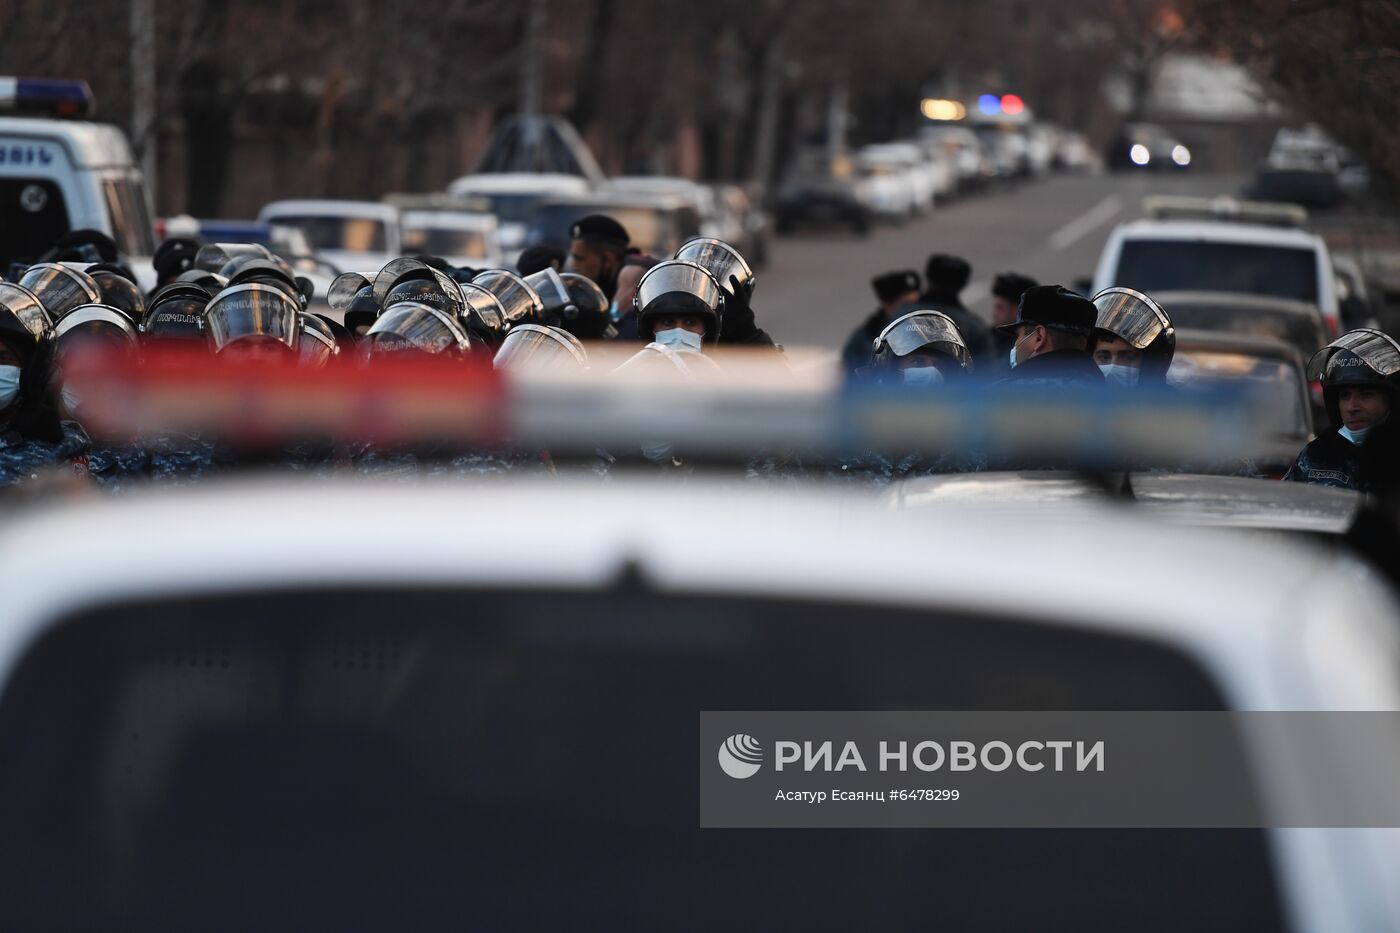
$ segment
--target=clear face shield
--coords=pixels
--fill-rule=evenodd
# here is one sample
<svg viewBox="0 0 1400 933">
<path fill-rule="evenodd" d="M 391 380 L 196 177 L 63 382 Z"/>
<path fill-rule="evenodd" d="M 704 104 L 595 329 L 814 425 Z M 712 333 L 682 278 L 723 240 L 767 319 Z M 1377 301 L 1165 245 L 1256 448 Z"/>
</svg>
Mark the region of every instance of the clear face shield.
<svg viewBox="0 0 1400 933">
<path fill-rule="evenodd" d="M 372 283 L 364 276 L 358 273 L 344 273 L 335 278 L 327 291 L 326 300 L 328 305 L 333 309 L 343 311 L 347 309 L 361 290 L 367 287 L 372 288 Z"/>
<path fill-rule="evenodd" d="M 1347 374 L 1343 371 L 1350 367 L 1363 365 L 1373 371 L 1379 378 L 1386 379 L 1400 371 L 1400 344 L 1383 332 L 1372 329 L 1360 329 L 1345 333 L 1313 355 L 1308 364 L 1307 373 L 1308 380 L 1338 381 Z"/>
<path fill-rule="evenodd" d="M 559 273 L 552 268 L 547 268 L 528 276 L 523 280 L 540 298 L 544 320 L 556 320 L 561 318 L 563 309 L 570 304 L 569 292 Z"/>
<path fill-rule="evenodd" d="M 41 338 L 51 330 L 52 321 L 40 300 L 29 290 L 11 283 L 0 283 L 0 305 L 12 313 L 33 335 L 37 339 Z"/>
<path fill-rule="evenodd" d="M 727 293 L 730 289 L 730 277 L 737 279 L 741 289 L 751 291 L 756 282 L 756 278 L 752 270 L 740 254 L 727 243 L 712 237 L 697 237 L 686 242 L 676 253 L 675 260 L 692 262 L 706 269 Z"/>
<path fill-rule="evenodd" d="M 465 315 L 466 310 L 458 284 L 448 276 L 417 259 L 405 257 L 387 263 L 374 278 L 373 289 L 376 302 L 382 309 L 402 300 L 417 301 L 432 305 L 460 318 Z"/>
<path fill-rule="evenodd" d="M 408 301 L 394 304 L 384 310 L 369 329 L 361 342 L 362 359 L 369 359 L 382 354 L 401 352 L 414 352 L 435 356 L 467 355 L 471 347 L 470 339 L 461 325 L 448 313 L 436 307 L 419 302 Z"/>
<path fill-rule="evenodd" d="M 260 244 L 242 243 L 212 243 L 201 246 L 196 254 L 193 266 L 194 269 L 217 273 L 226 277 L 230 274 L 222 270 L 239 261 L 247 261 L 257 259 L 268 260 L 273 258 L 273 254 Z"/>
<path fill-rule="evenodd" d="M 1128 288 L 1114 287 L 1100 292 L 1092 300 L 1097 310 L 1096 329 L 1105 331 L 1118 337 L 1137 350 L 1145 350 L 1164 334 L 1173 350 L 1175 345 L 1174 329 L 1166 312 L 1150 297 Z"/>
<path fill-rule="evenodd" d="M 525 323 L 535 323 L 543 320 L 544 306 L 538 294 L 520 277 L 507 270 L 485 270 L 473 278 L 471 283 L 482 287 L 493 293 L 502 305 L 508 325 L 513 326 Z"/>
<path fill-rule="evenodd" d="M 481 286 L 470 283 L 459 285 L 467 310 L 467 322 L 475 326 L 491 339 L 499 340 L 506 327 L 506 317 L 504 308 L 495 294 Z"/>
<path fill-rule="evenodd" d="M 84 304 L 101 303 L 101 292 L 96 282 L 85 273 L 67 264 L 59 263 L 41 263 L 27 269 L 17 284 L 31 293 L 40 301 L 51 320 L 56 321 L 74 308 Z"/>
<path fill-rule="evenodd" d="M 973 361 L 960 333 L 952 320 L 940 312 L 926 311 L 915 311 L 900 317 L 886 326 L 874 343 L 874 355 L 877 360 L 888 357 L 901 358 L 917 351 L 937 352 L 952 357 L 965 372 L 973 371 Z"/>
<path fill-rule="evenodd" d="M 588 368 L 586 351 L 581 343 L 569 333 L 555 327 L 527 324 L 510 330 L 492 364 L 496 370 L 523 371 L 540 371 L 559 370 L 562 366 L 579 372 Z"/>
<path fill-rule="evenodd" d="M 332 331 L 326 323 L 313 315 L 303 315 L 301 319 L 301 331 L 297 358 L 302 366 L 313 368 L 321 368 L 327 364 L 331 358 L 339 354 L 339 349 Z"/>
<path fill-rule="evenodd" d="M 297 350 L 300 336 L 300 305 L 281 290 L 265 283 L 244 283 L 227 288 L 209 302 L 205 312 L 206 336 L 213 350 L 218 353 L 237 341 L 253 340 L 280 344 L 292 351 Z"/>
</svg>

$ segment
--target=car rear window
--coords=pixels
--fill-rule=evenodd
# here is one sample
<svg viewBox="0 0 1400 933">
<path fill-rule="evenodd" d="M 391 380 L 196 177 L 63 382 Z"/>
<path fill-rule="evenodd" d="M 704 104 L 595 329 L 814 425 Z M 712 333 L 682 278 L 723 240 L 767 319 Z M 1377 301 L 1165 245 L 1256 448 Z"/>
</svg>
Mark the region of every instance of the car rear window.
<svg viewBox="0 0 1400 933">
<path fill-rule="evenodd" d="M 602 214 L 617 220 L 628 232 L 632 246 L 652 255 L 668 255 L 680 244 L 667 247 L 675 237 L 670 231 L 667 215 L 658 209 L 647 207 L 634 207 L 598 206 L 586 204 L 541 204 L 532 213 L 527 240 L 530 245 L 544 244 L 567 248 L 570 242 L 569 232 L 574 222 L 590 214 Z"/>
<path fill-rule="evenodd" d="M 1318 300 L 1317 264 L 1314 252 L 1308 249 L 1201 241 L 1131 239 L 1123 242 L 1117 271 L 1112 283 L 1150 293 L 1169 290 L 1226 292 L 1273 296 L 1316 304 Z"/>
<path fill-rule="evenodd" d="M 1172 303 L 1167 309 L 1175 328 L 1212 331 L 1281 340 L 1293 346 L 1305 360 L 1327 342 L 1325 327 L 1319 314 L 1309 315 L 1271 311 L 1267 309 L 1202 303 Z"/>
<path fill-rule="evenodd" d="M 109 607 L 68 620 L 32 648 L 0 699 L 0 870 L 10 895 L 0 900 L 0 929 L 263 929 L 271 916 L 282 929 L 904 929 L 919 923 L 950 929 L 1279 929 L 1282 919 L 1260 831 L 930 831 L 908 830 L 701 831 L 698 827 L 698 713 L 726 709 L 1221 709 L 1221 695 L 1195 662 L 1163 646 L 1130 639 L 963 614 L 825 603 L 660 594 L 632 586 L 609 592 L 331 591 L 196 598 Z"/>
<path fill-rule="evenodd" d="M 1259 402 L 1265 420 L 1261 428 L 1266 434 L 1276 437 L 1301 438 L 1309 433 L 1307 394 L 1303 386 L 1303 375 L 1298 366 L 1280 359 L 1224 350 L 1179 348 L 1174 356 L 1167 378 L 1169 384 L 1186 391 L 1205 394 L 1242 389 Z"/>
<path fill-rule="evenodd" d="M 382 252 L 387 249 L 385 224 L 373 218 L 330 216 L 294 216 L 278 215 L 270 222 L 300 229 L 314 249 L 359 252 Z"/>
</svg>

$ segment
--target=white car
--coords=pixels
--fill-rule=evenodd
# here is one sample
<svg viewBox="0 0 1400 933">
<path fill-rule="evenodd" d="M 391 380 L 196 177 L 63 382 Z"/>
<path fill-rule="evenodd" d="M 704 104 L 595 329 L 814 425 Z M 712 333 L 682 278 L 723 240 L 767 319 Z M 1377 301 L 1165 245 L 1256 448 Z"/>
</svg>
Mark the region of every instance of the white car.
<svg viewBox="0 0 1400 933">
<path fill-rule="evenodd" d="M 958 188 L 972 188 L 983 182 L 991 167 L 984 164 L 985 157 L 982 145 L 974 131 L 964 125 L 936 125 L 923 128 L 920 132 L 920 142 L 928 149 L 941 150 L 953 163 Z"/>
<path fill-rule="evenodd" d="M 468 914 L 481 926 L 640 928 L 732 928 L 738 915 L 768 929 L 903 928 L 911 917 L 959 917 L 958 929 L 1033 929 L 1069 917 L 1075 930 L 1236 929 L 1345 933 L 1400 929 L 1400 833 L 1393 829 L 732 831 L 700 829 L 697 751 L 698 722 L 704 710 L 1053 710 L 1400 711 L 1396 605 L 1378 579 L 1351 559 L 1272 537 L 1162 525 L 1111 507 L 1014 511 L 957 506 L 892 509 L 883 498 L 708 481 L 579 483 L 481 478 L 461 485 L 252 482 L 23 510 L 0 530 L 0 757 L 0 856 L 8 886 L 0 911 L 3 929 L 185 929 L 191 914 L 219 904 L 214 929 L 244 929 L 271 915 L 289 929 L 440 929 Z M 1335 795 L 1348 789 L 1320 778 L 1335 761 L 1289 761 L 1278 742 L 1238 742 L 1255 790 Z"/>
<path fill-rule="evenodd" d="M 931 189 L 926 180 L 912 169 L 903 157 L 882 150 L 878 147 L 868 147 L 857 152 L 856 163 L 860 178 L 865 182 L 869 210 L 878 218 L 900 222 L 909 219 L 925 209 L 924 205 L 931 202 Z"/>
<path fill-rule="evenodd" d="M 62 117 L 58 114 L 86 115 L 94 105 L 86 82 L 0 77 L 0 115 L 0 130 L 0 275 L 5 275 L 8 261 L 32 260 L 48 250 L 61 235 L 77 229 L 95 229 L 111 237 L 145 290 L 155 286 L 155 274 L 150 261 L 155 246 L 151 204 L 144 177 L 133 157 L 124 133 L 115 126 Z"/>
<path fill-rule="evenodd" d="M 455 266 L 479 268 L 498 268 L 503 261 L 498 232 L 498 221 L 493 214 L 446 208 L 404 208 L 400 214 L 403 248 L 406 254 L 439 256 Z"/>
<path fill-rule="evenodd" d="M 472 208 L 488 211 L 497 217 L 498 236 L 504 260 L 512 265 L 525 245 L 525 240 L 534 206 L 546 198 L 562 195 L 584 195 L 592 189 L 586 178 L 577 175 L 538 173 L 481 173 L 459 177 L 448 186 L 447 192 L 451 197 L 472 202 Z"/>
<path fill-rule="evenodd" d="M 1319 308 L 1332 337 L 1342 332 L 1336 283 L 1328 248 L 1320 236 L 1301 228 L 1307 214 L 1290 205 L 1254 204 L 1225 199 L 1162 198 L 1149 198 L 1144 204 L 1149 217 L 1119 225 L 1110 235 L 1100 257 L 1092 287 L 1093 293 L 1115 285 L 1130 287 L 1149 294 L 1166 291 L 1205 291 L 1259 295 L 1309 303 Z"/>
<path fill-rule="evenodd" d="M 259 222 L 299 228 L 315 251 L 343 272 L 355 272 L 371 276 L 391 260 L 403 254 L 398 209 L 379 202 L 344 200 L 288 200 L 269 203 L 259 212 Z"/>
</svg>

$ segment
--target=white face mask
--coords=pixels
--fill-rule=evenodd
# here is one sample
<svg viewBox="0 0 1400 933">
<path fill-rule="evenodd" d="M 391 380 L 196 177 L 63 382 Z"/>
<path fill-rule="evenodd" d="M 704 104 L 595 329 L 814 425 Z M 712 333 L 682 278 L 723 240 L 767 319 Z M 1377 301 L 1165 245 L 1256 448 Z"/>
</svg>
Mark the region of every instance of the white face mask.
<svg viewBox="0 0 1400 933">
<path fill-rule="evenodd" d="M 1106 364 L 1099 367 L 1107 383 L 1118 387 L 1129 388 L 1137 386 L 1139 382 L 1140 371 L 1138 367 L 1116 364 Z"/>
<path fill-rule="evenodd" d="M 21 368 L 13 365 L 0 365 L 0 411 L 11 406 L 17 397 L 20 386 Z"/>
<path fill-rule="evenodd" d="M 1028 337 L 1032 336 L 1033 332 L 1024 335 L 1013 344 L 1010 350 L 1009 357 L 1009 365 L 1013 370 L 1018 364 L 1017 353 L 1017 349 L 1021 343 Z"/>
<path fill-rule="evenodd" d="M 933 386 L 944 384 L 944 376 L 937 367 L 910 367 L 902 371 L 902 381 L 905 386 Z"/>
<path fill-rule="evenodd" d="M 703 336 L 680 328 L 672 328 L 655 332 L 654 341 L 677 352 L 701 352 Z"/>
</svg>

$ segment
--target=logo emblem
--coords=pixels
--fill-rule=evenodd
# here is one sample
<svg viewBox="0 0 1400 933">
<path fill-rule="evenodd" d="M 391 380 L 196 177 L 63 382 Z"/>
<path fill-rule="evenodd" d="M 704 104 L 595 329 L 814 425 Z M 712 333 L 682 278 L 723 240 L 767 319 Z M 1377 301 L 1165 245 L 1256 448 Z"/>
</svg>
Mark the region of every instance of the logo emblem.
<svg viewBox="0 0 1400 933">
<path fill-rule="evenodd" d="M 46 207 L 48 200 L 47 192 L 41 186 L 32 184 L 24 187 L 21 192 L 19 200 L 22 208 L 26 211 L 32 213 L 38 213 Z"/>
<path fill-rule="evenodd" d="M 746 734 L 736 734 L 729 736 L 719 748 L 718 759 L 722 770 L 730 777 L 736 779 L 745 779 L 754 775 L 762 765 L 763 751 L 761 744 L 751 736 Z"/>
</svg>

